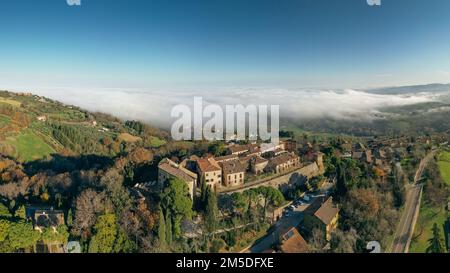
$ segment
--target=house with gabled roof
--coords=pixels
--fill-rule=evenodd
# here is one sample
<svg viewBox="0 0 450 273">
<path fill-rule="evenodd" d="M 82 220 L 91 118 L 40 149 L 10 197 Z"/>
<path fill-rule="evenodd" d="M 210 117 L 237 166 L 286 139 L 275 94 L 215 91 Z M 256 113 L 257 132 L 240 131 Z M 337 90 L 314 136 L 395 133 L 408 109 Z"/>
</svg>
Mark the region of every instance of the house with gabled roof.
<svg viewBox="0 0 450 273">
<path fill-rule="evenodd" d="M 330 242 L 331 238 L 331 233 L 337 228 L 339 212 L 339 208 L 333 203 L 332 197 L 318 197 L 304 212 L 305 214 L 304 219 L 303 226 L 308 233 L 310 233 L 316 228 L 320 229 L 325 235 L 325 239 Z"/>
<path fill-rule="evenodd" d="M 267 164 L 268 169 L 278 174 L 279 173 L 285 172 L 293 169 L 300 166 L 300 159 L 296 154 L 292 153 L 287 153 L 287 152 L 270 159 L 268 166 Z"/>
<path fill-rule="evenodd" d="M 222 169 L 214 158 L 201 158 L 196 161 L 197 167 L 197 172 L 199 179 L 199 184 L 206 183 L 206 185 L 211 187 L 212 189 L 217 190 L 218 188 L 222 183 Z"/>
<path fill-rule="evenodd" d="M 264 169 L 265 169 L 269 162 L 270 161 L 260 156 L 257 156 L 250 159 L 250 166 L 251 170 L 255 175 L 259 175 L 264 173 Z"/>
<path fill-rule="evenodd" d="M 222 185 L 225 187 L 230 187 L 242 185 L 244 184 L 245 177 L 245 173 L 247 169 L 247 167 L 243 164 L 242 164 L 240 160 L 233 160 L 231 161 L 227 161 L 220 163 L 220 164 L 222 168 Z"/>
<path fill-rule="evenodd" d="M 228 147 L 229 154 L 236 155 L 240 155 L 245 153 L 249 151 L 250 149 L 249 145 L 241 145 L 235 144 L 237 145 L 232 145 Z"/>
<path fill-rule="evenodd" d="M 295 227 L 290 227 L 288 228 L 283 230 L 280 234 L 280 236 L 278 246 L 279 250 L 283 253 L 308 253 L 309 251 L 309 247 L 306 241 L 301 235 Z"/>
<path fill-rule="evenodd" d="M 64 212 L 61 210 L 56 210 L 52 207 L 46 206 L 38 207 L 40 206 L 26 206 L 25 210 L 26 218 L 31 220 L 33 225 L 36 230 L 41 230 L 41 231 L 45 228 L 51 228 L 55 229 L 59 226 L 65 224 L 64 217 Z"/>
<path fill-rule="evenodd" d="M 185 182 L 188 186 L 190 195 L 192 199 L 194 199 L 196 190 L 197 182 L 197 174 L 190 171 L 184 167 L 178 164 L 167 158 L 165 158 L 159 163 L 158 168 L 158 181 L 160 186 L 163 186 L 166 181 L 172 178 L 176 178 L 181 180 Z"/>
</svg>

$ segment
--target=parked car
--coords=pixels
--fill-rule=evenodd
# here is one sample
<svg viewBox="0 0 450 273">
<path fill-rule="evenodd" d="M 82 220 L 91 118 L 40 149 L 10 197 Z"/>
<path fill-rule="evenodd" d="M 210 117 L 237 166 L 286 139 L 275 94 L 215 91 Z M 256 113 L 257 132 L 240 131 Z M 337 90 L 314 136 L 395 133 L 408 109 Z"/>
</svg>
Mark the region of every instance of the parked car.
<svg viewBox="0 0 450 273">
<path fill-rule="evenodd" d="M 290 217 L 292 212 L 290 211 L 286 211 L 283 213 L 283 217 Z"/>
<path fill-rule="evenodd" d="M 318 194 L 316 195 L 311 195 L 311 198 L 315 198 L 326 197 L 326 195 L 324 194 Z"/>
<path fill-rule="evenodd" d="M 292 209 L 290 207 L 286 207 L 288 208 L 285 208 L 283 213 L 285 214 L 291 211 Z"/>
</svg>

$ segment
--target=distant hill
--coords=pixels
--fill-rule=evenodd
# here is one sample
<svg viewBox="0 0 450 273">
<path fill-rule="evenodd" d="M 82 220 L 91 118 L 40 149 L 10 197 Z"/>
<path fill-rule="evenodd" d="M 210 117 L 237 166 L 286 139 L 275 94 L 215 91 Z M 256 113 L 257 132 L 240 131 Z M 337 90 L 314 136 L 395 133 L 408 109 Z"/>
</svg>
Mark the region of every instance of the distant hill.
<svg viewBox="0 0 450 273">
<path fill-rule="evenodd" d="M 395 87 L 391 87 L 381 88 L 366 90 L 366 92 L 374 94 L 390 94 L 394 95 L 395 94 L 399 95 L 404 94 L 411 94 L 425 92 L 433 93 L 450 92 L 450 84 L 430 84 L 426 85 L 405 86 Z"/>
<path fill-rule="evenodd" d="M 391 106 L 381 107 L 375 112 L 371 113 L 373 120 L 360 120 L 356 119 L 346 122 L 342 122 L 342 120 L 330 118 L 322 118 L 307 120 L 297 120 L 293 118 L 290 120 L 281 121 L 281 124 L 290 130 L 299 129 L 306 131 L 333 134 L 343 134 L 368 137 L 367 136 L 400 134 L 414 135 L 418 135 L 438 133 L 446 133 L 450 132 L 450 84 L 430 84 L 426 85 L 422 85 L 380 88 L 376 89 L 364 90 L 364 92 L 381 95 L 403 96 L 407 96 L 422 93 L 427 93 L 435 99 L 433 101 L 400 106 Z"/>
</svg>

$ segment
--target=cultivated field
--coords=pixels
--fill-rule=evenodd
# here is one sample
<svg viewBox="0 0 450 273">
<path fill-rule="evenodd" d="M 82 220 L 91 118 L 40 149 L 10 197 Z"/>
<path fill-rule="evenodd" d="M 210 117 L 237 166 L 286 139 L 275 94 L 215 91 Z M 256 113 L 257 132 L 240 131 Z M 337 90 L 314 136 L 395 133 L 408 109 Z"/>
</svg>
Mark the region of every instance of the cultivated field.
<svg viewBox="0 0 450 273">
<path fill-rule="evenodd" d="M 41 159 L 55 152 L 52 147 L 47 144 L 38 136 L 30 130 L 24 130 L 18 135 L 14 137 L 9 137 L 6 139 L 6 143 L 12 145 L 15 149 L 15 157 L 21 161 L 26 162 Z"/>
<path fill-rule="evenodd" d="M 0 97 L 0 103 L 5 104 L 16 107 L 20 107 L 21 105 L 21 103 L 15 100 L 13 100 L 5 98 Z"/>
</svg>

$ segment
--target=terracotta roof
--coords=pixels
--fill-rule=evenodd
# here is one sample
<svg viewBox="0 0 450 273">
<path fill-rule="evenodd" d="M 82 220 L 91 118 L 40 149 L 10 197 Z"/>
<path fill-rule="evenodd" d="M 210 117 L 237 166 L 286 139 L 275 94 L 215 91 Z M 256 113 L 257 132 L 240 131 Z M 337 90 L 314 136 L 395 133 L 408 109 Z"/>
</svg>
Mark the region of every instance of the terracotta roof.
<svg viewBox="0 0 450 273">
<path fill-rule="evenodd" d="M 230 160 L 235 159 L 239 158 L 238 157 L 238 155 L 232 155 L 234 154 L 230 155 L 229 155 L 218 157 L 215 158 L 216 162 L 221 162 Z"/>
<path fill-rule="evenodd" d="M 271 164 L 275 165 L 276 166 L 283 164 L 291 160 L 298 159 L 298 158 L 299 157 L 292 153 L 284 153 L 280 155 L 275 157 L 270 160 Z"/>
<path fill-rule="evenodd" d="M 229 147 L 230 152 L 232 153 L 236 153 L 249 151 L 249 146 L 247 145 L 233 145 Z"/>
<path fill-rule="evenodd" d="M 195 179 L 197 179 L 197 175 L 194 173 L 182 167 L 167 158 L 162 160 L 158 166 L 159 169 L 163 170 L 172 175 L 183 180 L 187 181 L 191 181 Z"/>
<path fill-rule="evenodd" d="M 248 165 L 250 161 L 254 156 L 255 155 L 246 155 L 248 156 L 240 157 L 239 160 L 242 164 L 244 164 Z"/>
<path fill-rule="evenodd" d="M 282 252 L 285 253 L 307 253 L 308 251 L 308 245 L 304 238 L 301 236 L 295 227 L 292 227 L 282 233 L 281 238 L 281 242 L 280 247 Z"/>
<path fill-rule="evenodd" d="M 252 163 L 256 165 L 259 164 L 265 163 L 269 161 L 268 160 L 262 157 L 258 156 L 252 158 Z"/>
<path fill-rule="evenodd" d="M 306 215 L 307 214 L 316 216 L 319 219 L 325 224 L 327 225 L 331 223 L 332 219 L 339 213 L 339 210 L 333 203 L 332 197 L 329 197 L 327 200 L 326 197 L 318 197 L 305 211 Z"/>
<path fill-rule="evenodd" d="M 212 158 L 204 158 L 197 160 L 197 163 L 198 167 L 202 173 L 207 172 L 221 171 L 221 169 L 217 162 Z"/>
<path fill-rule="evenodd" d="M 234 160 L 230 161 L 222 162 L 221 164 L 224 175 L 232 174 L 237 173 L 241 173 L 246 171 L 246 166 L 243 164 L 238 160 Z"/>
</svg>

